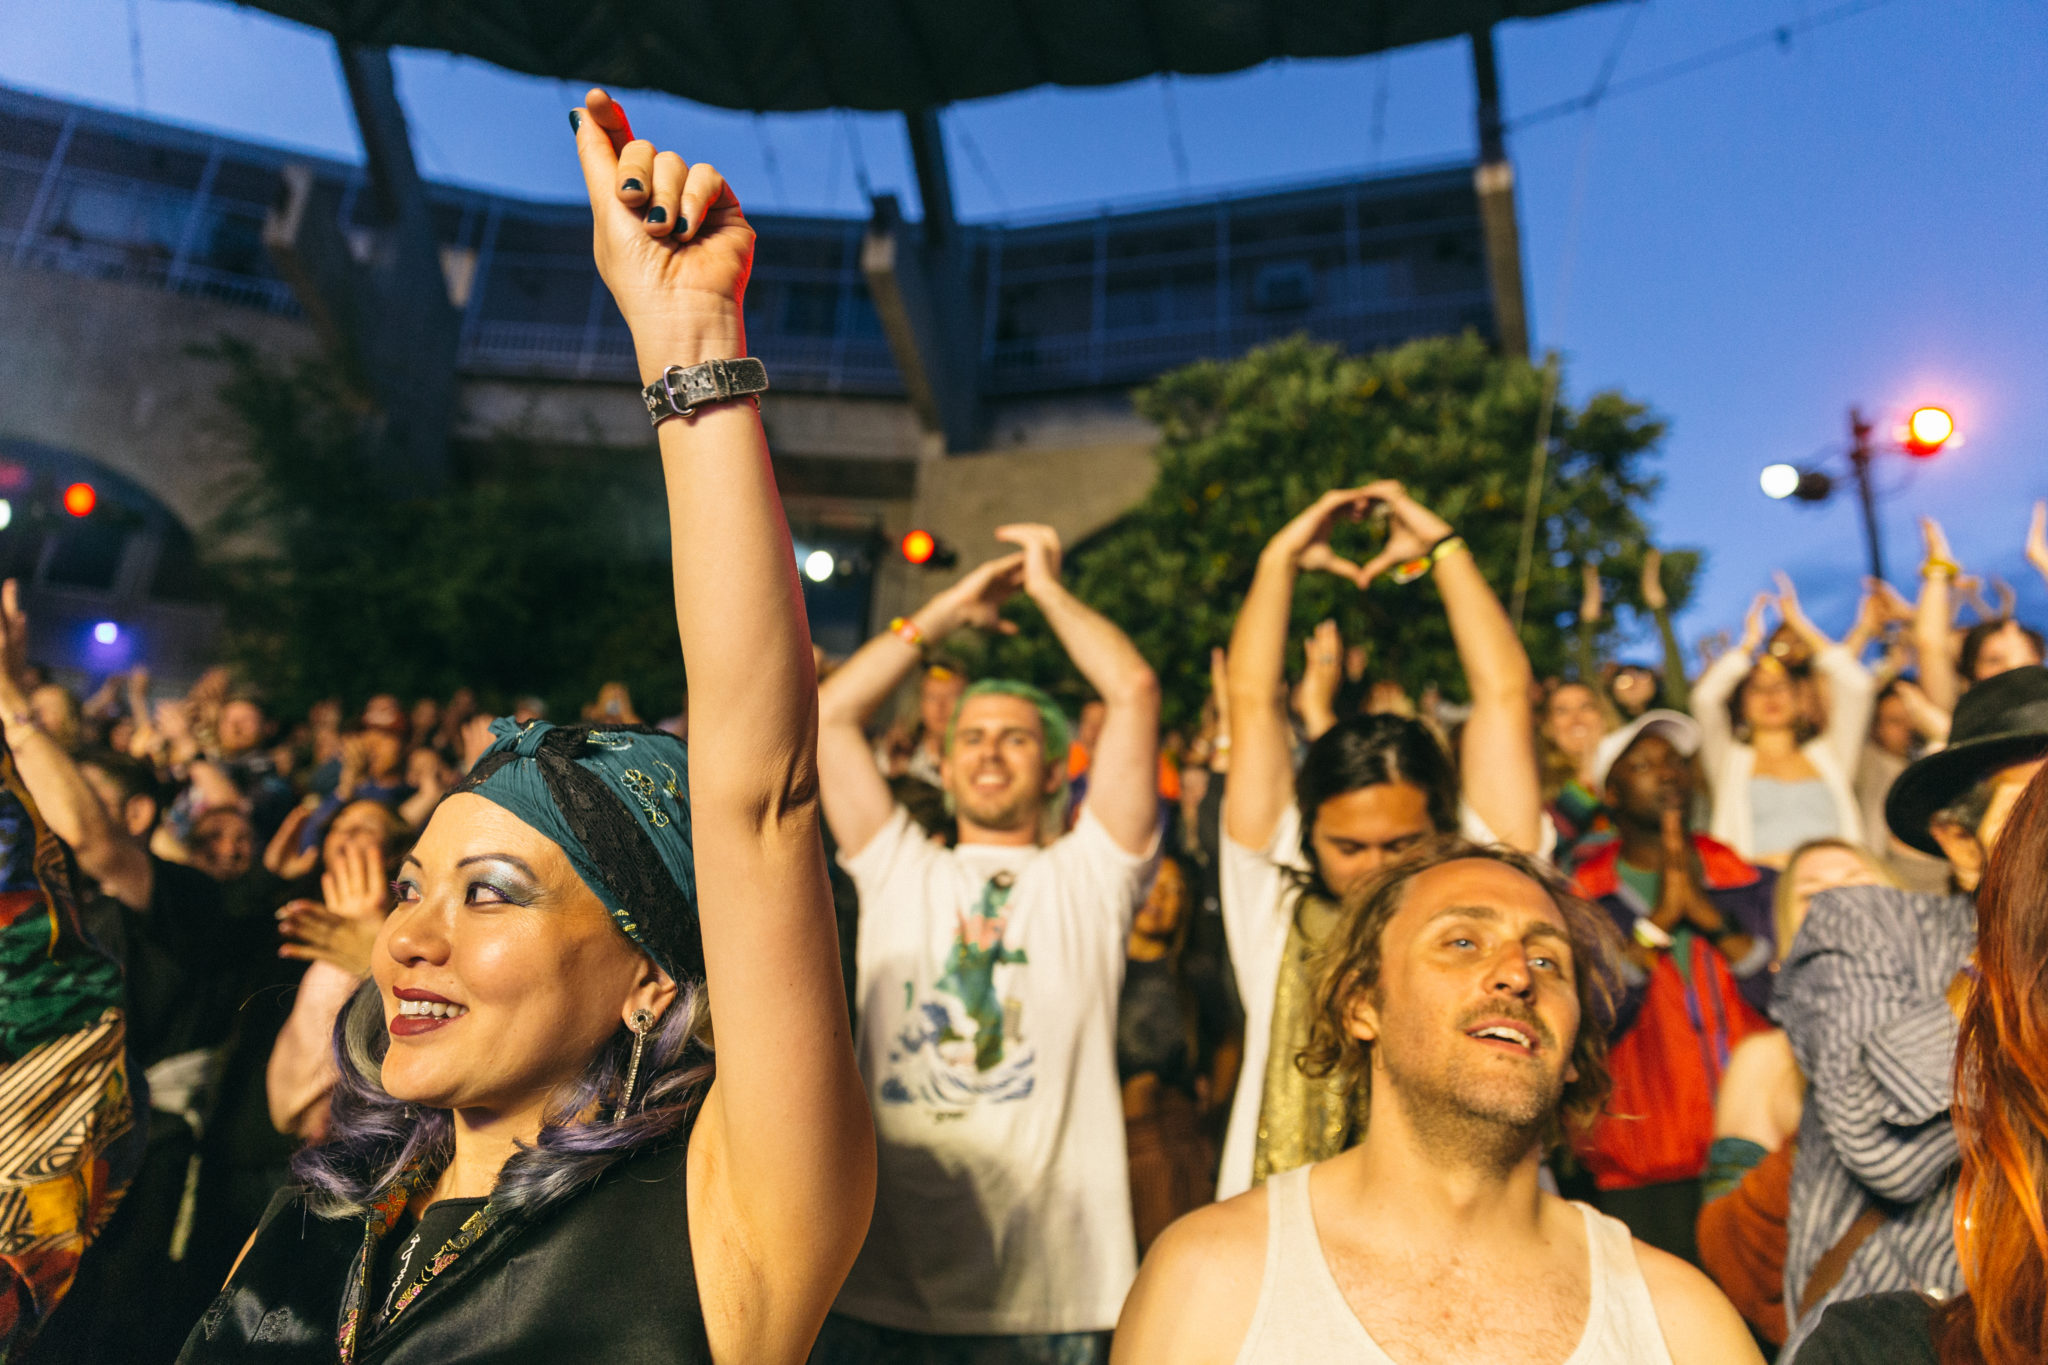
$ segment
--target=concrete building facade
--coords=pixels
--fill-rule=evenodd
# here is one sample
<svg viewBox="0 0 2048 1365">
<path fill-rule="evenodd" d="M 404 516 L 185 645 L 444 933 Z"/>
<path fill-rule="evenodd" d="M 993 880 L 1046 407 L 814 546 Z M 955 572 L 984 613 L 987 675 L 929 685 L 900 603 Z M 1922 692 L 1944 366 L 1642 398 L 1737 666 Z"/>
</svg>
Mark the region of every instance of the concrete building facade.
<svg viewBox="0 0 2048 1365">
<path fill-rule="evenodd" d="M 1132 412 L 1129 391 L 1168 368 L 1302 331 L 1359 350 L 1468 329 L 1497 334 L 1472 164 L 994 223 L 948 224 L 939 244 L 881 200 L 872 218 L 757 215 L 757 262 L 747 298 L 750 346 L 772 375 L 763 413 L 798 544 L 831 551 L 835 573 L 808 588 L 821 642 L 840 651 L 944 582 L 944 572 L 910 569 L 892 550 L 904 530 L 924 526 L 958 549 L 962 569 L 997 549 L 990 532 L 1005 520 L 1045 520 L 1075 539 L 1106 526 L 1148 488 L 1154 432 Z M 279 356 L 317 353 L 322 340 L 264 234 L 295 182 L 324 188 L 351 249 L 367 258 L 376 229 L 360 167 L 0 89 L 0 496 L 17 480 L 22 514 L 0 528 L 0 558 L 30 580 L 42 653 L 88 672 L 136 653 L 180 672 L 202 661 L 213 625 L 204 601 L 179 601 L 175 586 L 237 460 L 215 393 L 221 367 L 197 351 L 225 333 Z M 428 187 L 450 301 L 459 315 L 457 444 L 508 432 L 553 447 L 622 453 L 650 448 L 628 333 L 590 263 L 587 209 L 437 185 Z M 63 547 L 93 525 L 52 511 L 62 481 L 96 472 L 125 512 L 113 570 L 67 580 Z M 118 619 L 122 650 L 88 648 L 79 631 Z"/>
</svg>

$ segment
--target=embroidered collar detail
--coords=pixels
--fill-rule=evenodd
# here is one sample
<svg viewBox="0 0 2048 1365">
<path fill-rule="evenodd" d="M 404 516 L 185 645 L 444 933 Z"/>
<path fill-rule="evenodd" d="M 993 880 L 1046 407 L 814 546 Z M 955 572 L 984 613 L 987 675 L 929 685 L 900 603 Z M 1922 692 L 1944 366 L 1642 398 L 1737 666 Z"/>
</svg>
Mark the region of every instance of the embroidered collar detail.
<svg viewBox="0 0 2048 1365">
<path fill-rule="evenodd" d="M 359 1344 L 363 1310 L 369 1296 L 368 1282 L 378 1246 L 398 1222 L 413 1199 L 430 1185 L 433 1177 L 424 1162 L 416 1161 L 403 1172 L 365 1218 L 364 1240 L 354 1264 L 337 1337 L 337 1346 L 341 1365 L 353 1365 Z M 427 1286 L 469 1249 L 499 1220 L 496 1208 L 488 1202 L 468 1217 L 427 1263 L 418 1279 L 396 1299 L 382 1323 L 388 1329 Z"/>
</svg>

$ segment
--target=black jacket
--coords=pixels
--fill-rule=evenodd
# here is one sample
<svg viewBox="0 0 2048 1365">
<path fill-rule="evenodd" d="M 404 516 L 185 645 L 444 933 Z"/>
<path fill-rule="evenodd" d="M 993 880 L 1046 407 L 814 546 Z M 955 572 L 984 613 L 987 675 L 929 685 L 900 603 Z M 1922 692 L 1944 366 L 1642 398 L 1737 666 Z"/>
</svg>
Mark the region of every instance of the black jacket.
<svg viewBox="0 0 2048 1365">
<path fill-rule="evenodd" d="M 514 1362 L 607 1362 L 611 1365 L 693 1365 L 710 1359 L 690 1248 L 685 1174 L 686 1142 L 676 1142 L 617 1164 L 591 1187 L 531 1220 L 511 1219 L 495 1227 L 427 1285 L 397 1321 L 357 1343 L 357 1365 L 510 1365 Z M 274 1199 L 243 1262 L 185 1342 L 179 1365 L 248 1362 L 332 1365 L 338 1358 L 337 1334 L 344 1290 L 364 1237 L 363 1220 L 313 1218 L 296 1189 Z"/>
</svg>

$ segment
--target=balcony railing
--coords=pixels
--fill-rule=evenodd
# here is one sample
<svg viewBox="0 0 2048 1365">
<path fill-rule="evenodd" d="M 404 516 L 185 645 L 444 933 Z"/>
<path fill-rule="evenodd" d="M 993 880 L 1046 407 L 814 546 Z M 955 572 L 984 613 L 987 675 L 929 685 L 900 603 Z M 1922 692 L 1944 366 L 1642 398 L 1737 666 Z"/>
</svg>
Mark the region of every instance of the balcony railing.
<svg viewBox="0 0 2048 1365">
<path fill-rule="evenodd" d="M 1476 205 L 1465 215 L 1470 179 L 1455 168 L 1389 180 L 1335 183 L 1280 195 L 1012 227 L 968 226 L 983 390 L 996 396 L 1134 384 L 1199 357 L 1224 356 L 1296 331 L 1361 350 L 1490 323 L 1490 303 L 1476 259 Z M 267 204 L 253 201 L 292 154 L 0 90 L 0 263 L 148 286 L 290 317 L 301 309 L 260 245 Z M 631 343 L 570 228 L 571 209 L 434 186 L 450 249 L 471 261 L 458 364 L 470 374 L 627 381 L 637 373 Z M 903 382 L 873 313 L 858 263 L 859 225 L 849 219 L 762 219 L 749 336 L 783 390 L 900 396 Z M 107 144 L 174 147 L 194 178 L 188 186 L 123 173 Z M 361 237 L 352 209 L 364 179 L 358 168 L 323 162 L 317 172 L 343 186 L 343 226 Z M 91 166 L 66 161 L 74 129 L 88 129 L 100 148 Z M 1259 277 L 1270 268 L 1288 274 L 1291 308 L 1266 297 Z M 494 250 L 502 228 L 526 249 Z"/>
</svg>

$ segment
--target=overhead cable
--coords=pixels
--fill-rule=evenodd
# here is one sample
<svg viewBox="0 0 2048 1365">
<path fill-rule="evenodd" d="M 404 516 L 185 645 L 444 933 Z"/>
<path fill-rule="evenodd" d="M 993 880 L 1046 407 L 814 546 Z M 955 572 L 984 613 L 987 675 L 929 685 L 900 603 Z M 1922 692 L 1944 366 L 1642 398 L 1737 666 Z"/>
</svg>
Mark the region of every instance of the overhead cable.
<svg viewBox="0 0 2048 1365">
<path fill-rule="evenodd" d="M 1770 46 L 1788 49 L 1795 37 L 1890 4 L 1893 0 L 1850 0 L 1819 13 L 1762 31 L 1624 80 L 1607 84 L 1596 91 L 1532 110 L 1508 121 L 1507 128 L 1512 131 L 1584 110 L 1603 97 L 1636 92 Z"/>
<path fill-rule="evenodd" d="M 1189 161 L 1183 136 L 1174 88 L 1174 73 L 1168 72 L 1163 74 L 1160 85 L 1169 149 L 1173 161 L 1177 184 L 1181 190 L 1189 189 L 1191 180 Z"/>
<path fill-rule="evenodd" d="M 950 121 L 952 130 L 957 137 L 968 158 L 970 164 L 988 191 L 999 212 L 1006 215 L 1009 211 L 1007 200 L 997 179 L 964 121 L 957 118 Z"/>
</svg>

